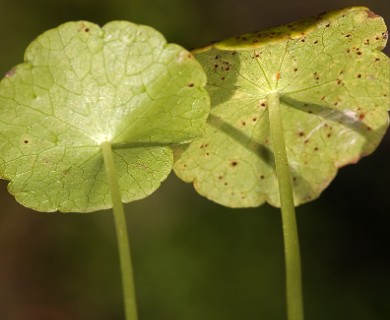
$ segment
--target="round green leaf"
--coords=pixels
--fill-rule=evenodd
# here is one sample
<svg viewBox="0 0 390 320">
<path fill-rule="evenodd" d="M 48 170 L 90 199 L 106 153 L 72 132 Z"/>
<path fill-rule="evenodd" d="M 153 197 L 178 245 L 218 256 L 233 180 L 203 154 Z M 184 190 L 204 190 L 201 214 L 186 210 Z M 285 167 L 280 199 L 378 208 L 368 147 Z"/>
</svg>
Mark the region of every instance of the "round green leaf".
<svg viewBox="0 0 390 320">
<path fill-rule="evenodd" d="M 356 162 L 363 156 L 370 154 L 378 145 L 388 126 L 389 92 L 390 88 L 389 59 L 381 52 L 387 40 L 387 32 L 383 19 L 366 8 L 358 7 L 331 12 L 314 18 L 259 32 L 229 39 L 197 50 L 196 57 L 202 64 L 209 78 L 207 88 L 213 101 L 205 136 L 186 147 L 179 147 L 176 153 L 175 172 L 183 181 L 192 182 L 199 193 L 221 204 L 232 207 L 247 207 L 260 205 L 266 201 L 275 206 L 280 206 L 279 193 L 275 170 L 273 151 L 269 130 L 269 122 L 266 95 L 276 91 L 280 96 L 283 127 L 293 186 L 295 206 L 307 202 L 319 196 L 334 177 L 339 167 Z"/>
<path fill-rule="evenodd" d="M 75 211 L 86 212 L 111 207 L 111 199 L 106 177 L 100 145 L 108 141 L 112 146 L 124 203 L 145 197 L 154 191 L 172 170 L 173 157 L 170 145 L 188 142 L 201 135 L 209 110 L 209 98 L 205 89 L 206 77 L 201 66 L 188 51 L 175 44 L 167 44 L 163 36 L 152 28 L 121 21 L 111 22 L 101 28 L 89 22 L 80 21 L 66 23 L 41 35 L 27 47 L 24 62 L 8 72 L 0 85 L 0 177 L 11 181 L 7 188 L 24 205 L 39 211 Z"/>
</svg>

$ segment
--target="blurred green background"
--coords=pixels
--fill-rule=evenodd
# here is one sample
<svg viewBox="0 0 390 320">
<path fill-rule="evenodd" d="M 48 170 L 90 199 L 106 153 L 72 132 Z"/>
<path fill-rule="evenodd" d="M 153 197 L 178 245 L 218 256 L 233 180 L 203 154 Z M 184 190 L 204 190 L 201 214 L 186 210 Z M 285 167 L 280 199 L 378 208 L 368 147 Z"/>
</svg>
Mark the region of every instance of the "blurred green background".
<svg viewBox="0 0 390 320">
<path fill-rule="evenodd" d="M 171 175 L 158 191 L 147 199 L 126 205 L 133 255 L 140 320 L 285 320 L 283 249 L 279 210 L 266 205 L 255 209 L 228 209 L 215 204 L 197 195 L 191 186 Z M 22 207 L 6 192 L 6 181 L 0 181 L 0 320 L 92 320 L 123 319 L 122 299 L 117 251 L 113 220 L 110 212 L 83 214 L 37 213 Z M 390 319 L 390 203 L 389 199 L 390 163 L 390 132 L 375 153 L 357 164 L 342 169 L 336 179 L 318 200 L 297 209 L 303 262 L 305 307 L 307 319 L 319 320 L 326 319 L 383 320 Z M 297 20 L 328 10 L 355 5 L 366 5 L 390 22 L 390 0 L 357 1 L 337 0 L 318 1 L 278 0 L 269 1 L 249 0 L 110 0 L 0 0 L 0 74 L 4 74 L 14 65 L 21 62 L 25 47 L 39 34 L 66 21 L 84 19 L 103 24 L 111 20 L 122 19 L 153 26 L 162 32 L 170 42 L 175 42 L 189 48 L 227 37 Z"/>
</svg>

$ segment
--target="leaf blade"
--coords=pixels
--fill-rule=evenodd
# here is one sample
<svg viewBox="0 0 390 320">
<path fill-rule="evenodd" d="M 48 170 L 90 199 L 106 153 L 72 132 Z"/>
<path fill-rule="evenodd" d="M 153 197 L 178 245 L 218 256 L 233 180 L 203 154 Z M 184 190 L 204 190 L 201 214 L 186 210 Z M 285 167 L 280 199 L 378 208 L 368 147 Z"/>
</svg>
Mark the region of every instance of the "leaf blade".
<svg viewBox="0 0 390 320">
<path fill-rule="evenodd" d="M 223 205 L 234 207 L 258 206 L 266 201 L 275 206 L 280 206 L 272 154 L 272 146 L 269 134 L 266 94 L 275 89 L 280 95 L 290 168 L 293 178 L 295 205 L 315 199 L 327 186 L 336 174 L 338 168 L 349 163 L 354 163 L 363 156 L 373 152 L 388 127 L 389 60 L 381 51 L 387 40 L 386 27 L 382 18 L 363 7 L 355 7 L 324 14 L 318 17 L 253 34 L 232 38 L 195 51 L 197 57 L 204 67 L 209 79 L 208 88 L 212 101 L 212 106 L 205 137 L 185 148 L 181 147 L 176 151 L 174 171 L 185 182 L 192 182 L 199 193 Z"/>
</svg>

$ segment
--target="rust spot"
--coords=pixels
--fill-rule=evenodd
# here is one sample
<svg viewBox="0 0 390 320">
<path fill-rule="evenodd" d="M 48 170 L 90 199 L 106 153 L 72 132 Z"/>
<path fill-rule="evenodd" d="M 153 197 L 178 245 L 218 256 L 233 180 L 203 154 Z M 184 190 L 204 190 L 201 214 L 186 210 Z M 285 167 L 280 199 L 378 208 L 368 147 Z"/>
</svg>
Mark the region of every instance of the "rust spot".
<svg viewBox="0 0 390 320">
<path fill-rule="evenodd" d="M 276 77 L 277 82 L 280 78 L 280 72 L 277 72 Z"/>
<path fill-rule="evenodd" d="M 375 18 L 380 17 L 380 16 L 370 10 L 366 10 L 367 17 L 372 19 Z"/>
<path fill-rule="evenodd" d="M 16 68 L 15 67 L 13 68 L 6 73 L 5 76 L 5 77 L 9 77 L 13 76 L 16 72 Z"/>
<path fill-rule="evenodd" d="M 359 120 L 363 120 L 365 118 L 365 114 L 364 113 L 360 113 L 362 114 L 359 114 Z"/>
</svg>

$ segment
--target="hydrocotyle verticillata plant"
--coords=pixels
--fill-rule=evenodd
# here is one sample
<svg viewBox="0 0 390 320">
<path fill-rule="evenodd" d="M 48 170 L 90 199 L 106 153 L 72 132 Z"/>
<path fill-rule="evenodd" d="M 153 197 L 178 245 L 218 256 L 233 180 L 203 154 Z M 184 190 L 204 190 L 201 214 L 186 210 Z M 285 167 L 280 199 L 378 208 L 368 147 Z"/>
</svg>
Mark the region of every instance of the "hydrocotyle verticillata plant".
<svg viewBox="0 0 390 320">
<path fill-rule="evenodd" d="M 323 14 L 317 17 L 254 33 L 228 39 L 194 51 L 196 57 L 204 67 L 208 78 L 207 89 L 211 98 L 211 109 L 205 135 L 187 146 L 180 146 L 176 151 L 175 172 L 184 181 L 193 183 L 199 193 L 214 201 L 229 207 L 255 207 L 267 202 L 274 206 L 281 206 L 286 260 L 287 311 L 289 320 L 303 320 L 303 310 L 299 248 L 294 206 L 313 200 L 325 189 L 336 174 L 338 167 L 357 162 L 360 158 L 373 152 L 380 142 L 389 124 L 390 67 L 388 57 L 380 51 L 385 47 L 388 35 L 383 19 L 365 7 L 353 7 Z"/>
<path fill-rule="evenodd" d="M 200 136 L 209 112 L 209 97 L 205 88 L 206 76 L 201 66 L 191 53 L 176 44 L 167 44 L 163 36 L 152 28 L 121 21 L 111 22 L 102 27 L 86 21 L 66 23 L 39 36 L 26 50 L 25 61 L 8 72 L 0 84 L 0 178 L 9 180 L 8 189 L 21 204 L 38 211 L 89 212 L 113 207 L 118 239 L 125 301 L 126 320 L 137 319 L 131 261 L 122 202 L 128 202 L 146 197 L 155 190 L 171 171 L 173 163 L 172 145 L 187 143 Z"/>
</svg>

